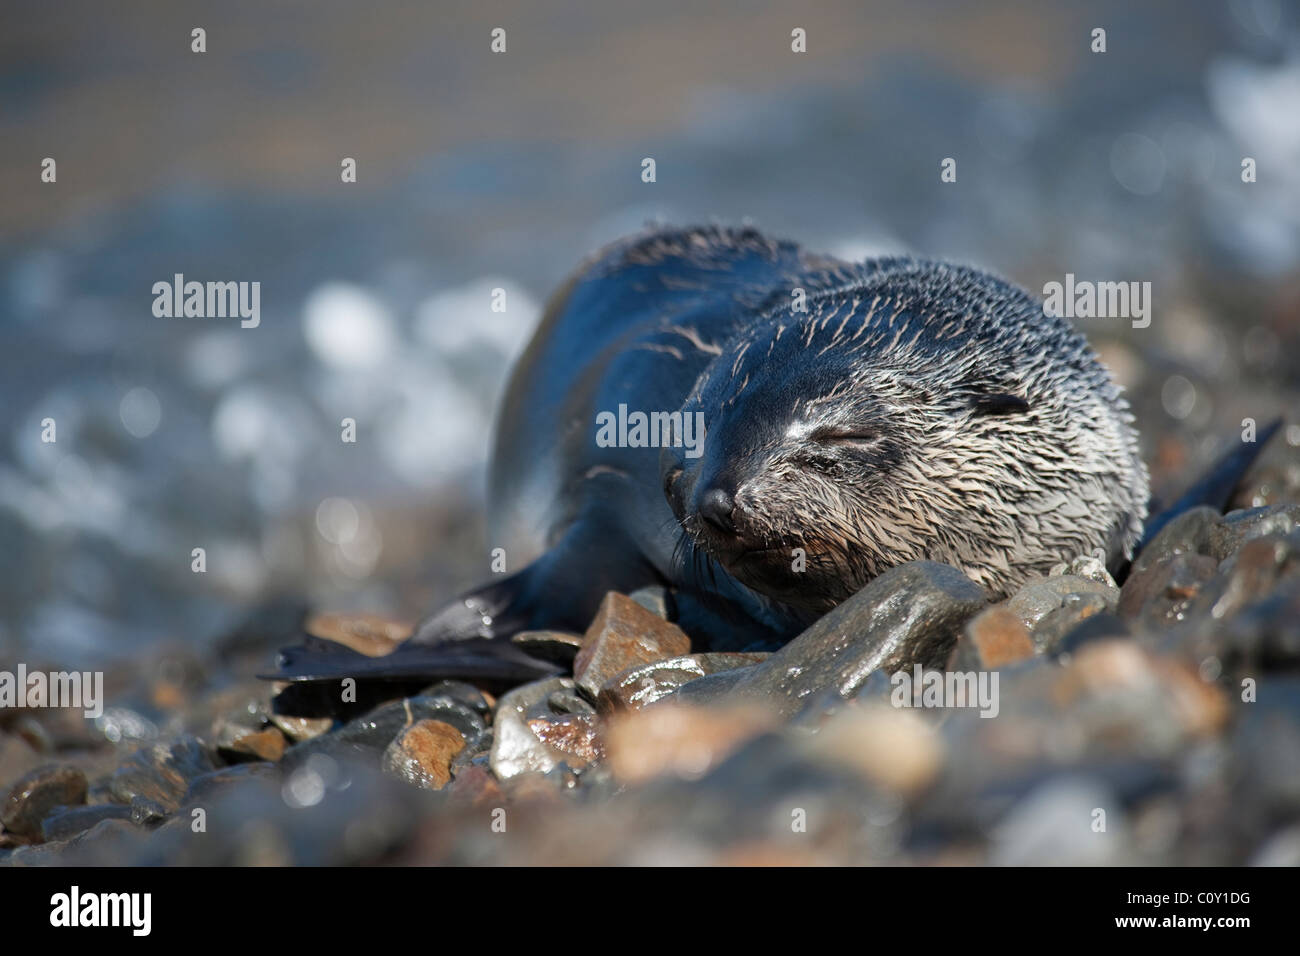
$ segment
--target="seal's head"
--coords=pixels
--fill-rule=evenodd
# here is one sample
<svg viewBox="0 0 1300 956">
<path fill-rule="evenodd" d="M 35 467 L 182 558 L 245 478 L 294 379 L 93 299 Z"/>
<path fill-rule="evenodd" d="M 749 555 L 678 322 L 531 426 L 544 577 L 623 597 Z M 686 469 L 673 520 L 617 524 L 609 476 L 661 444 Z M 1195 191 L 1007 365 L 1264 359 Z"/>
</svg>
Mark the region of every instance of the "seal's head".
<svg viewBox="0 0 1300 956">
<path fill-rule="evenodd" d="M 1148 482 L 1125 402 L 1086 342 L 1064 320 L 1048 317 L 1027 293 L 977 270 L 909 260 L 891 260 L 886 268 L 864 266 L 857 277 L 807 296 L 807 312 L 785 307 L 764 314 L 705 370 L 682 411 L 704 413 L 706 436 L 700 458 L 687 458 L 680 448 L 665 449 L 662 466 L 665 494 L 690 540 L 745 585 L 793 608 L 819 614 L 845 599 L 874 576 L 906 560 L 927 559 L 952 563 L 994 593 L 1008 593 L 1029 577 L 1078 555 L 1099 554 L 1110 563 L 1128 556 L 1142 530 Z"/>
</svg>

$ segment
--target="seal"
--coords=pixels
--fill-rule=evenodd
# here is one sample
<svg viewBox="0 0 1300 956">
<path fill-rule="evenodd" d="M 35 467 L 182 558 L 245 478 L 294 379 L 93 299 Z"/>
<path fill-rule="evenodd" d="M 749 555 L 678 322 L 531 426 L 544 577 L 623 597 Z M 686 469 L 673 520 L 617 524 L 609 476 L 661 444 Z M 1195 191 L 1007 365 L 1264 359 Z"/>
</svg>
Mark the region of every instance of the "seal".
<svg viewBox="0 0 1300 956">
<path fill-rule="evenodd" d="M 510 380 L 496 428 L 490 477 L 491 536 L 523 570 L 462 596 L 422 623 L 413 637 L 387 658 L 364 658 L 317 640 L 282 652 L 277 680 L 454 676 L 523 680 L 557 670 L 503 640 L 525 629 L 584 630 L 606 591 L 668 586 L 677 618 L 700 650 L 776 647 L 887 568 L 919 558 L 949 563 L 998 596 L 1074 556 L 1100 554 L 1115 569 L 1131 558 L 1147 513 L 1148 482 L 1129 408 L 1085 338 L 1018 287 L 977 269 L 911 258 L 883 258 L 850 265 L 745 228 L 655 229 L 614 244 L 587 260 L 556 294 Z M 671 424 L 665 441 L 598 441 L 598 421 L 629 409 Z M 691 450 L 677 430 L 700 416 L 703 441 Z"/>
</svg>

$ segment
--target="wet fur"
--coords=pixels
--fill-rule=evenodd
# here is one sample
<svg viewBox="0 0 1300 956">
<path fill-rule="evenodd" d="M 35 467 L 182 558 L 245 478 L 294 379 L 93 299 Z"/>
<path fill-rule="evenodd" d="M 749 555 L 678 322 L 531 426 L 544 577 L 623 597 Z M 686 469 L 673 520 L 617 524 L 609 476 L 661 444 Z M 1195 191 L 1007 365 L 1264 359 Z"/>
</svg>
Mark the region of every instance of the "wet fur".
<svg viewBox="0 0 1300 956">
<path fill-rule="evenodd" d="M 1026 292 L 976 269 L 918 260 L 894 259 L 850 269 L 841 285 L 809 295 L 806 315 L 784 305 L 759 316 L 733 339 L 697 382 L 683 409 L 705 413 L 705 454 L 695 462 L 675 456 L 664 465 L 675 486 L 678 513 L 688 533 L 745 584 L 797 607 L 825 612 L 890 566 L 920 558 L 950 563 L 995 594 L 1008 594 L 1027 579 L 1077 555 L 1099 554 L 1113 567 L 1131 555 L 1146 513 L 1148 483 L 1127 403 L 1084 339 L 1063 320 L 1049 317 Z M 725 486 L 736 499 L 735 523 L 749 547 L 775 549 L 766 555 L 734 555 L 697 513 L 702 488 Z M 863 441 L 816 440 L 818 429 L 865 433 Z M 806 551 L 806 571 L 791 571 L 794 548 Z"/>
</svg>

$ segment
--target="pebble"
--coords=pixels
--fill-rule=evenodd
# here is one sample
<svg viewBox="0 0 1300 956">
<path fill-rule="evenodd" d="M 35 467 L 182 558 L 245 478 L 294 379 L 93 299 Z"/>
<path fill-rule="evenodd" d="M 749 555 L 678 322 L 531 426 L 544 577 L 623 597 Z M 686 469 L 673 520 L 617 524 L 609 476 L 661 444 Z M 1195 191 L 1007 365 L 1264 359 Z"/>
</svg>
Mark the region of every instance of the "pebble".
<svg viewBox="0 0 1300 956">
<path fill-rule="evenodd" d="M 1106 609 L 1113 610 L 1119 598 L 1119 590 L 1111 583 L 1070 574 L 1064 574 L 1050 577 L 1031 579 L 1006 604 L 1032 632 L 1041 620 L 1051 612 L 1065 605 L 1067 599 L 1076 595 L 1098 595 L 1104 600 Z"/>
<path fill-rule="evenodd" d="M 946 669 L 960 671 L 974 671 L 996 669 L 1032 657 L 1036 650 L 1029 631 L 1019 615 L 1010 609 L 1005 601 L 981 611 L 968 622 L 952 653 Z"/>
<path fill-rule="evenodd" d="M 571 667 L 582 643 L 582 636 L 568 632 L 546 630 L 518 632 L 510 640 L 526 653 L 544 660 L 552 661 L 566 667 Z"/>
<path fill-rule="evenodd" d="M 1093 616 L 1109 612 L 1115 608 L 1115 601 L 1112 595 L 1096 593 L 1072 593 L 1064 596 L 1060 606 L 1050 611 L 1039 620 L 1032 632 L 1032 639 L 1038 653 L 1048 655 L 1056 653 L 1066 636 Z"/>
<path fill-rule="evenodd" d="M 707 707 L 682 704 L 669 700 L 652 707 L 615 714 L 605 728 L 605 744 L 612 774 L 620 783 L 634 785 L 664 774 L 690 779 L 701 777 L 744 742 L 776 727 L 778 723 L 767 709 L 750 705 Z"/>
<path fill-rule="evenodd" d="M 136 796 L 131 801 L 129 808 L 131 822 L 138 826 L 150 826 L 163 823 L 175 808 L 169 807 L 143 796 Z"/>
<path fill-rule="evenodd" d="M 1136 574 L 1179 553 L 1207 554 L 1210 531 L 1219 522 L 1221 515 L 1211 507 L 1201 506 L 1189 510 L 1175 518 L 1160 531 L 1134 559 L 1130 574 Z"/>
<path fill-rule="evenodd" d="M 55 807 L 83 805 L 87 797 L 88 783 L 85 775 L 80 769 L 64 765 L 52 765 L 35 770 L 23 776 L 9 790 L 0 807 L 0 820 L 6 831 L 26 836 L 41 835 L 41 822 Z"/>
<path fill-rule="evenodd" d="M 1016 803 L 992 833 L 989 862 L 1001 866 L 1088 866 L 1119 865 L 1126 861 L 1127 847 L 1131 842 L 1115 797 L 1104 785 L 1085 776 L 1051 779 Z M 1109 810 L 1104 831 L 1098 833 L 1090 826 L 1097 808 Z"/>
<path fill-rule="evenodd" d="M 906 797 L 913 797 L 932 785 L 938 777 L 944 761 L 944 747 L 942 739 L 927 720 L 914 711 L 877 703 L 847 707 L 827 720 L 809 741 L 808 750 L 813 756 L 859 771 L 873 784 Z"/>
<path fill-rule="evenodd" d="M 690 639 L 680 628 L 651 612 L 628 596 L 611 591 L 604 599 L 585 635 L 573 665 L 575 684 L 592 700 L 596 699 L 602 686 L 619 674 L 637 665 L 690 653 Z"/>
<path fill-rule="evenodd" d="M 66 840 L 25 846 L 15 849 L 10 858 L 11 864 L 22 866 L 74 866 L 119 867 L 131 859 L 131 850 L 137 843 L 141 831 L 126 818 L 108 818 Z"/>
<path fill-rule="evenodd" d="M 1079 556 L 1069 562 L 1063 563 L 1052 568 L 1049 573 L 1049 577 L 1067 575 L 1084 578 L 1105 585 L 1109 588 L 1114 588 L 1118 586 L 1101 559 L 1093 556 Z"/>
<path fill-rule="evenodd" d="M 384 769 L 414 785 L 433 790 L 441 789 L 451 780 L 451 762 L 466 746 L 465 738 L 461 731 L 444 720 L 423 719 L 404 729 L 389 745 L 385 751 L 382 762 Z"/>
<path fill-rule="evenodd" d="M 1086 618 L 1066 633 L 1056 645 L 1055 652 L 1058 658 L 1064 660 L 1090 642 L 1103 639 L 1130 638 L 1132 634 L 1127 623 L 1117 616 L 1108 612 L 1100 612 Z"/>
<path fill-rule="evenodd" d="M 1231 512 L 1224 516 L 1209 528 L 1207 546 L 1209 555 L 1221 561 L 1236 553 L 1246 542 L 1267 535 L 1285 535 L 1294 530 L 1300 522 L 1300 504 L 1279 504 L 1271 506 Z"/>
<path fill-rule="evenodd" d="M 181 807 L 188 807 L 210 805 L 227 789 L 250 780 L 258 780 L 278 777 L 277 766 L 269 762 L 250 762 L 222 768 L 200 775 L 191 780 L 181 801 Z"/>
<path fill-rule="evenodd" d="M 405 698 L 385 704 L 335 730 L 292 748 L 284 756 L 287 773 L 295 770 L 314 755 L 323 754 L 339 759 L 378 760 L 398 735 L 411 726 L 423 720 L 437 720 L 451 725 L 467 740 L 474 740 L 487 729 L 483 717 L 469 706 L 447 693 L 435 693 Z"/>
<path fill-rule="evenodd" d="M 597 710 L 602 713 L 640 708 L 670 695 L 683 685 L 700 677 L 753 665 L 767 658 L 767 653 L 704 653 L 667 658 L 635 666 L 615 676 L 604 684 L 597 697 Z"/>
<path fill-rule="evenodd" d="M 527 722 L 529 728 L 544 746 L 563 755 L 564 763 L 574 769 L 582 768 L 604 756 L 595 714 L 565 714 L 552 717 L 532 717 Z"/>
<path fill-rule="evenodd" d="M 662 586 L 648 586 L 636 590 L 629 593 L 628 597 L 662 619 L 671 620 L 671 600 L 667 589 Z"/>
<path fill-rule="evenodd" d="M 287 740 L 278 728 L 271 727 L 258 732 L 245 734 L 234 739 L 225 747 L 219 748 L 223 756 L 232 761 L 248 759 L 274 762 L 282 758 L 287 746 Z"/>
<path fill-rule="evenodd" d="M 1113 727 L 1114 733 L 1136 742 L 1132 745 L 1139 751 L 1167 752 L 1189 739 L 1213 736 L 1225 728 L 1231 713 L 1222 689 L 1205 679 L 1181 659 L 1159 656 L 1127 640 L 1099 640 L 1082 647 L 1056 679 L 1054 694 L 1065 707 L 1077 702 L 1086 704 L 1097 726 Z"/>
<path fill-rule="evenodd" d="M 474 805 L 497 807 L 503 802 L 503 793 L 497 778 L 489 767 L 473 764 L 457 772 L 447 790 L 450 796 L 456 800 Z"/>
<path fill-rule="evenodd" d="M 594 709 L 578 696 L 576 682 L 571 678 L 557 677 L 524 685 L 504 695 L 499 702 L 494 721 L 490 765 L 498 779 L 507 780 L 521 774 L 550 772 L 573 756 L 541 739 L 530 724 L 538 718 L 547 721 L 566 714 L 594 713 Z"/>
<path fill-rule="evenodd" d="M 310 635 L 338 643 L 371 657 L 388 655 L 401 643 L 411 636 L 414 627 L 409 622 L 374 614 L 355 614 L 323 613 L 309 616 L 302 627 Z"/>
<path fill-rule="evenodd" d="M 490 720 L 490 716 L 495 706 L 495 699 L 484 691 L 467 682 L 455 680 L 441 680 L 421 690 L 416 696 L 421 697 L 445 697 L 471 710 L 486 720 Z"/>
<path fill-rule="evenodd" d="M 206 746 L 196 738 L 187 735 L 171 743 L 150 745 L 136 752 L 110 774 L 104 784 L 102 794 L 108 801 L 129 805 L 139 796 L 171 812 L 175 811 L 192 780 L 215 769 L 216 763 Z"/>
<path fill-rule="evenodd" d="M 1235 509 L 1246 509 L 1300 500 L 1300 462 L 1265 464 L 1257 469 L 1239 486 L 1232 499 L 1231 506 Z"/>
<path fill-rule="evenodd" d="M 44 818 L 41 824 L 41 833 L 43 841 L 48 842 L 66 840 L 95 826 L 103 820 L 131 820 L 132 808 L 116 804 L 99 805 L 67 807 L 57 809 Z"/>
<path fill-rule="evenodd" d="M 961 572 L 949 566 L 925 561 L 905 564 L 885 572 L 764 661 L 754 666 L 704 677 L 683 685 L 676 695 L 685 702 L 705 703 L 739 698 L 767 706 L 785 717 L 792 717 L 820 691 L 831 689 L 844 699 L 853 695 L 874 671 L 909 670 L 916 664 L 931 668 L 943 666 L 966 622 L 987 604 L 988 595 Z"/>
<path fill-rule="evenodd" d="M 494 729 L 490 727 L 472 741 L 467 741 L 466 745 L 453 759 L 450 765 L 450 771 L 453 778 L 459 776 L 461 772 L 475 762 L 489 767 L 490 754 L 494 736 Z"/>
<path fill-rule="evenodd" d="M 271 713 L 268 718 L 289 740 L 296 743 L 311 739 L 329 731 L 335 723 L 331 717 L 308 718 Z"/>
<path fill-rule="evenodd" d="M 1155 628 L 1167 626 L 1186 610 L 1188 604 L 1218 572 L 1218 561 L 1207 555 L 1191 552 L 1178 552 L 1157 561 L 1148 562 L 1141 570 L 1135 568 L 1124 584 L 1117 607 L 1118 614 L 1126 619 L 1140 620 L 1144 627 Z"/>
</svg>

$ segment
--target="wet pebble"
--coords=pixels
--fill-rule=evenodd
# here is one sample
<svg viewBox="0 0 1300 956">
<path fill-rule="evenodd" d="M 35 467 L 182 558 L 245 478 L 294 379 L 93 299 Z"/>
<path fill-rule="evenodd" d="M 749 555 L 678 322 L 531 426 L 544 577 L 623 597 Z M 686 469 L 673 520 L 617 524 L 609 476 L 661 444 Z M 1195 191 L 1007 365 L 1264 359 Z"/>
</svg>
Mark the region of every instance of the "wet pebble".
<svg viewBox="0 0 1300 956">
<path fill-rule="evenodd" d="M 377 761 L 399 734 L 420 721 L 433 720 L 445 722 L 453 727 L 469 740 L 476 739 L 486 728 L 483 717 L 469 706 L 447 693 L 432 693 L 389 702 L 351 721 L 337 729 L 289 749 L 282 758 L 290 773 L 317 753 L 335 757 Z"/>
<path fill-rule="evenodd" d="M 195 777 L 190 783 L 181 801 L 183 807 L 203 806 L 219 798 L 222 793 L 229 788 L 249 781 L 269 778 L 277 776 L 277 766 L 268 762 L 251 762 L 218 769 Z"/>
<path fill-rule="evenodd" d="M 1060 606 L 1050 611 L 1039 620 L 1032 633 L 1032 639 L 1038 654 L 1053 654 L 1057 652 L 1066 635 L 1093 616 L 1111 611 L 1115 605 L 1113 596 L 1096 593 L 1072 593 L 1064 596 Z"/>
<path fill-rule="evenodd" d="M 0 807 L 0 820 L 6 831 L 26 836 L 40 835 L 42 821 L 56 807 L 82 805 L 86 800 L 88 784 L 85 774 L 78 768 L 62 765 L 54 765 L 37 769 L 25 775 L 11 786 Z"/>
<path fill-rule="evenodd" d="M 1008 608 L 1019 616 L 1032 633 L 1047 615 L 1065 605 L 1068 598 L 1080 596 L 1095 595 L 1101 598 L 1106 610 L 1113 610 L 1119 598 L 1119 590 L 1110 582 L 1069 574 L 1032 579 L 1007 601 Z"/>
<path fill-rule="evenodd" d="M 669 594 L 666 588 L 659 586 L 648 586 L 629 593 L 628 597 L 660 618 L 667 620 L 671 619 L 671 606 Z"/>
<path fill-rule="evenodd" d="M 272 724 L 282 732 L 290 741 L 299 742 L 311 739 L 329 731 L 335 722 L 329 717 L 298 717 L 272 713 L 267 716 Z"/>
<path fill-rule="evenodd" d="M 672 694 L 681 686 L 697 678 L 753 665 L 767 658 L 767 653 L 704 653 L 667 658 L 635 666 L 615 676 L 602 687 L 597 698 L 597 709 L 602 713 L 623 710 L 637 709 Z"/>
<path fill-rule="evenodd" d="M 1224 516 L 1209 529 L 1207 545 L 1209 554 L 1220 561 L 1238 552 L 1247 541 L 1267 535 L 1285 535 L 1295 529 L 1300 521 L 1300 504 L 1280 504 L 1248 510 L 1231 512 Z"/>
<path fill-rule="evenodd" d="M 544 746 L 552 751 L 563 755 L 564 763 L 575 770 L 581 768 L 603 757 L 603 748 L 595 714 L 564 714 L 562 715 L 533 717 L 528 720 L 528 727 Z"/>
<path fill-rule="evenodd" d="M 1130 575 L 1137 574 L 1180 553 L 1209 555 L 1208 546 L 1211 529 L 1218 524 L 1221 516 L 1215 509 L 1205 506 L 1201 506 L 1189 510 L 1176 517 L 1159 532 L 1134 559 Z"/>
<path fill-rule="evenodd" d="M 1035 646 L 1028 629 L 1019 615 L 1002 602 L 980 612 L 968 622 L 952 653 L 948 665 L 948 670 L 969 671 L 996 669 L 1032 657 L 1035 652 Z"/>
<path fill-rule="evenodd" d="M 1079 556 L 1072 560 L 1053 567 L 1049 573 L 1049 577 L 1066 575 L 1084 578 L 1104 585 L 1109 588 L 1114 588 L 1118 586 L 1099 556 Z"/>
<path fill-rule="evenodd" d="M 66 840 L 95 826 L 103 820 L 131 820 L 132 808 L 116 804 L 68 807 L 60 808 L 49 814 L 40 824 L 43 841 L 59 841 Z"/>
<path fill-rule="evenodd" d="M 174 742 L 147 746 L 137 751 L 113 772 L 96 792 L 111 802 L 131 805 L 137 797 L 162 807 L 166 812 L 174 812 L 192 780 L 217 768 L 216 763 L 206 746 L 196 738 L 184 737 Z"/>
<path fill-rule="evenodd" d="M 1219 562 L 1207 555 L 1190 552 L 1180 552 L 1147 564 L 1140 570 L 1135 569 L 1125 581 L 1117 607 L 1117 612 L 1126 619 L 1140 620 L 1145 627 L 1155 628 L 1167 626 L 1186 610 L 1188 604 L 1218 572 Z"/>
<path fill-rule="evenodd" d="M 129 805 L 130 821 L 138 826 L 151 826 L 163 823 L 175 809 L 161 804 L 144 796 L 135 796 Z"/>
<path fill-rule="evenodd" d="M 843 699 L 853 695 L 874 671 L 908 670 L 916 664 L 942 668 L 966 622 L 987 604 L 987 594 L 955 568 L 931 562 L 912 562 L 892 569 L 879 576 L 759 665 L 704 677 L 683 685 L 677 695 L 685 702 L 706 703 L 740 698 L 764 705 L 787 717 L 795 716 L 814 694 L 831 689 Z"/>
<path fill-rule="evenodd" d="M 272 726 L 264 730 L 235 737 L 230 743 L 218 749 L 224 758 L 232 762 L 243 760 L 277 761 L 283 756 L 288 743 L 280 730 Z"/>
<path fill-rule="evenodd" d="M 615 714 L 604 731 L 611 773 L 622 784 L 642 784 L 662 774 L 689 779 L 701 777 L 736 749 L 743 742 L 775 728 L 778 723 L 767 709 L 753 706 L 706 707 L 680 704 L 670 700 L 645 709 Z"/>
<path fill-rule="evenodd" d="M 382 763 L 385 770 L 414 785 L 433 790 L 441 789 L 451 780 L 451 762 L 465 747 L 466 743 L 462 732 L 445 721 L 426 719 L 417 722 L 403 730 L 385 750 Z"/>
<path fill-rule="evenodd" d="M 930 722 L 914 711 L 896 708 L 880 702 L 847 707 L 829 719 L 809 740 L 808 753 L 862 773 L 872 784 L 907 797 L 920 793 L 937 779 L 944 762 L 944 744 Z"/>
<path fill-rule="evenodd" d="M 592 714 L 595 710 L 578 695 L 576 682 L 569 678 L 557 677 L 521 686 L 503 696 L 498 705 L 494 719 L 490 766 L 498 779 L 506 780 L 525 773 L 547 773 L 573 756 L 547 743 L 533 729 L 532 722 L 539 719 L 547 722 L 568 714 Z"/>
<path fill-rule="evenodd" d="M 570 668 L 582 644 L 582 635 L 559 631 L 544 630 L 518 632 L 510 640 L 521 649 L 532 656 L 559 664 Z"/>
<path fill-rule="evenodd" d="M 680 628 L 653 613 L 626 595 L 611 591 L 604 599 L 584 638 L 573 665 L 575 683 L 591 700 L 595 700 L 602 686 L 617 675 L 637 665 L 690 653 L 690 639 Z"/>
<path fill-rule="evenodd" d="M 398 645 L 412 635 L 413 627 L 409 622 L 374 614 L 321 613 L 309 616 L 303 625 L 305 631 L 312 636 L 336 642 L 368 656 L 381 656 L 392 652 Z"/>
</svg>

